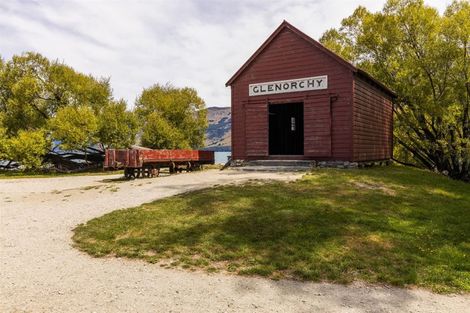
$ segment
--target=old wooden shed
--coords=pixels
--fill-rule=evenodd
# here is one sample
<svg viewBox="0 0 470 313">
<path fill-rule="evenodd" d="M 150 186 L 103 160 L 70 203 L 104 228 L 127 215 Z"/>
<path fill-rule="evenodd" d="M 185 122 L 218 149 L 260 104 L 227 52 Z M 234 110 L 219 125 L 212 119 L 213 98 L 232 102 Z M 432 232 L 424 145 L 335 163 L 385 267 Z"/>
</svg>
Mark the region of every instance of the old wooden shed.
<svg viewBox="0 0 470 313">
<path fill-rule="evenodd" d="M 235 74 L 231 77 L 225 86 L 231 86 L 232 134 L 232 159 L 237 160 L 288 159 L 361 162 L 365 161 L 386 160 L 392 157 L 393 142 L 392 138 L 393 126 L 392 100 L 395 95 L 391 90 L 365 72 L 340 57 L 290 24 L 285 20 Z"/>
</svg>

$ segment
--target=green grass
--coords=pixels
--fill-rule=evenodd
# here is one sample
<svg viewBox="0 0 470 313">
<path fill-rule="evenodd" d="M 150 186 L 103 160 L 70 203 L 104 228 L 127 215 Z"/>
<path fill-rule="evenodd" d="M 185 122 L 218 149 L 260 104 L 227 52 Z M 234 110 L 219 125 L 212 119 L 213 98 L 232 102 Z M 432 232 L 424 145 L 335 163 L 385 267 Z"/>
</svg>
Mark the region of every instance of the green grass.
<svg viewBox="0 0 470 313">
<path fill-rule="evenodd" d="M 77 176 L 89 176 L 108 175 L 123 174 L 123 170 L 115 171 L 111 171 L 95 170 L 91 171 L 72 173 L 49 172 L 45 172 L 17 171 L 0 171 L 0 179 L 28 178 L 47 178 L 54 177 Z"/>
<path fill-rule="evenodd" d="M 425 171 L 402 167 L 393 166 L 367 169 L 347 170 L 324 169 L 316 170 L 297 181 L 289 183 L 273 182 L 265 184 L 256 181 L 240 186 L 223 186 L 189 193 L 161 200 L 134 208 L 116 211 L 90 221 L 77 227 L 73 238 L 77 247 L 96 257 L 109 255 L 121 257 L 140 258 L 165 267 L 201 268 L 209 272 L 219 271 L 248 275 L 260 275 L 275 279 L 286 278 L 305 280 L 347 283 L 357 280 L 403 286 L 419 286 L 439 292 L 470 292 L 470 185 Z"/>
</svg>

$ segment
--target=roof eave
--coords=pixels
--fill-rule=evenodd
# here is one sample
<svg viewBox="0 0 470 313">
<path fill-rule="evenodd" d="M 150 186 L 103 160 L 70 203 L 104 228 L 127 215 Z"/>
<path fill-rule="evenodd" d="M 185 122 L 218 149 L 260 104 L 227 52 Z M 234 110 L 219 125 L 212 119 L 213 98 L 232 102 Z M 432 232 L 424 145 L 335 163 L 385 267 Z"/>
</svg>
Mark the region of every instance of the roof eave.
<svg viewBox="0 0 470 313">
<path fill-rule="evenodd" d="M 231 85 L 238 77 L 252 62 L 271 42 L 285 27 L 289 29 L 314 46 L 321 50 L 328 55 L 333 58 L 338 62 L 349 68 L 350 70 L 355 71 L 356 69 L 354 65 L 339 56 L 330 50 L 325 47 L 320 43 L 315 40 L 304 33 L 285 20 L 284 20 L 272 34 L 268 38 L 255 52 L 239 69 L 227 82 L 225 85 L 226 87 Z"/>
<path fill-rule="evenodd" d="M 397 98 L 397 96 L 396 92 L 387 87 L 387 86 L 376 79 L 371 75 L 362 69 L 356 68 L 356 70 L 355 72 L 366 77 L 367 78 L 372 81 L 380 87 L 380 89 L 381 89 L 388 94 L 393 98 Z"/>
<path fill-rule="evenodd" d="M 289 23 L 285 19 L 272 34 L 268 38 L 236 72 L 227 82 L 225 85 L 227 87 L 232 85 L 233 83 L 249 66 L 258 56 L 284 28 L 288 28 L 295 33 L 308 42 L 328 55 L 341 64 L 345 66 L 354 73 L 358 73 L 364 76 L 369 79 L 375 83 L 384 91 L 390 95 L 394 98 L 398 97 L 395 92 L 366 72 L 358 68 L 352 64 L 324 46 L 319 42 L 310 37 Z"/>
<path fill-rule="evenodd" d="M 269 44 L 286 25 L 290 23 L 284 20 L 278 27 L 263 43 L 251 56 L 232 76 L 226 83 L 225 86 L 227 87 L 231 85 L 236 79 L 251 63 Z"/>
</svg>

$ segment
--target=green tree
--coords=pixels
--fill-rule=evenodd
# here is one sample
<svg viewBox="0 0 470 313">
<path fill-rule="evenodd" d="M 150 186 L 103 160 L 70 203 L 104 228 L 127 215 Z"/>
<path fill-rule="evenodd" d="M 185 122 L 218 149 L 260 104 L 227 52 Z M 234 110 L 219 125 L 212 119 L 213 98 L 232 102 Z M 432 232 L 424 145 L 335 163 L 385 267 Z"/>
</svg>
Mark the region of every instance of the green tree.
<svg viewBox="0 0 470 313">
<path fill-rule="evenodd" d="M 372 13 L 361 7 L 357 8 L 353 15 L 343 20 L 340 28 L 327 31 L 320 40 L 323 44 L 373 75 L 396 91 L 398 96 L 394 104 L 395 122 L 394 138 L 397 145 L 396 156 L 407 162 L 409 156 L 416 164 L 442 172 L 448 172 L 450 176 L 459 179 L 470 179 L 470 127 L 469 110 L 470 102 L 468 86 L 470 79 L 469 45 L 470 41 L 470 3 L 466 1 L 455 1 L 449 5 L 442 16 L 435 8 L 424 5 L 423 0 L 389 0 L 381 12 Z"/>
<path fill-rule="evenodd" d="M 143 145 L 149 147 L 153 148 L 168 149 L 186 149 L 190 148 L 189 142 L 185 137 L 182 131 L 174 127 L 165 119 L 161 115 L 156 112 L 151 112 L 146 118 L 145 124 L 143 128 L 142 133 L 141 140 Z"/>
<path fill-rule="evenodd" d="M 54 140 L 58 140 L 62 149 L 67 150 L 84 150 L 86 158 L 87 147 L 96 143 L 97 142 L 98 120 L 91 107 L 87 106 L 68 106 L 59 109 L 55 117 L 49 120 L 48 126 L 51 131 L 51 135 Z"/>
<path fill-rule="evenodd" d="M 105 145 L 118 146 L 122 147 L 131 144 L 135 136 L 136 123 L 131 112 L 125 111 L 125 104 L 116 103 L 113 99 L 108 79 L 102 78 L 98 79 L 90 75 L 85 75 L 58 61 L 51 61 L 37 53 L 27 52 L 20 55 L 16 55 L 6 61 L 0 58 L 0 114 L 2 118 L 0 132 L 0 150 L 6 151 L 6 144 L 17 137 L 21 130 L 27 131 L 44 130 L 49 134 L 53 133 L 52 139 L 62 141 L 62 148 L 84 149 L 83 142 L 94 143 L 101 140 Z M 104 120 L 99 123 L 99 134 L 94 130 L 97 117 Z M 56 122 L 60 119 L 66 120 L 66 124 L 61 126 Z M 64 110 L 72 115 L 58 113 L 65 108 L 77 108 Z M 83 122 L 85 126 L 85 132 L 79 130 Z M 80 122 L 73 114 L 80 114 L 76 117 L 84 119 Z M 90 109 L 93 114 L 91 118 L 85 117 L 90 115 Z M 54 125 L 54 129 L 48 128 Z"/>
<path fill-rule="evenodd" d="M 8 159 L 8 139 L 6 131 L 6 129 L 3 124 L 3 114 L 4 113 L 0 112 L 0 160 L 4 160 Z"/>
<path fill-rule="evenodd" d="M 120 101 L 111 103 L 103 108 L 99 116 L 99 127 L 98 136 L 101 143 L 107 147 L 118 148 L 126 148 L 135 143 L 138 123 L 134 113 L 126 110 L 126 103 L 122 100 Z"/>
<path fill-rule="evenodd" d="M 14 55 L 11 60 L 0 63 L 0 111 L 4 113 L 4 122 L 8 135 L 15 136 L 20 129 L 38 129 L 44 127 L 49 119 L 61 108 L 67 106 L 90 106 L 96 114 L 112 100 L 111 90 L 108 79 L 97 79 L 89 75 L 85 75 L 77 72 L 70 67 L 57 61 L 51 61 L 37 53 L 29 52 L 20 55 Z"/>
<path fill-rule="evenodd" d="M 44 156 L 50 148 L 50 143 L 46 138 L 44 130 L 39 129 L 37 130 L 20 130 L 16 136 L 7 140 L 5 155 L 8 160 L 14 160 L 23 166 L 27 170 L 39 168 L 43 161 Z"/>
<path fill-rule="evenodd" d="M 135 111 L 142 126 L 142 144 L 147 147 L 164 149 L 185 148 L 198 148 L 202 146 L 204 141 L 204 136 L 207 125 L 206 115 L 207 113 L 204 102 L 193 88 L 176 88 L 170 85 L 158 85 L 158 84 L 144 90 L 136 102 L 136 106 Z"/>
</svg>

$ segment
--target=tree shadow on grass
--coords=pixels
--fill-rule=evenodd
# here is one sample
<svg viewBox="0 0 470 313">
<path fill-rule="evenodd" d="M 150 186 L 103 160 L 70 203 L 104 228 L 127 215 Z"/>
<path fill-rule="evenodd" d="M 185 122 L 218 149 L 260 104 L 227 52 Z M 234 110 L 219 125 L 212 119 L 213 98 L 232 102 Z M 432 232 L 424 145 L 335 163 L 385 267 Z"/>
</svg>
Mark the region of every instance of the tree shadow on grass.
<svg viewBox="0 0 470 313">
<path fill-rule="evenodd" d="M 150 261 L 168 258 L 185 267 L 211 268 L 248 275 L 257 275 L 278 278 L 349 283 L 355 280 L 360 280 L 398 285 L 420 285 L 439 291 L 469 290 L 469 240 L 467 232 L 470 228 L 469 205 L 470 201 L 466 186 L 429 173 L 386 168 L 382 170 L 325 171 L 315 172 L 299 181 L 288 183 L 274 182 L 261 186 L 256 182 L 240 186 L 226 186 L 189 193 L 100 218 L 94 224 L 96 236 L 106 231 L 107 219 L 119 226 L 106 239 L 109 246 L 104 250 L 131 257 L 143 257 Z"/>
<path fill-rule="evenodd" d="M 277 277 L 286 277 L 305 280 L 326 280 L 340 282 L 350 282 L 356 279 L 400 285 L 430 285 L 439 289 L 448 286 L 462 288 L 462 271 L 468 271 L 469 267 L 465 257 L 468 252 L 468 236 L 466 232 L 469 228 L 468 210 L 461 206 L 469 202 L 458 192 L 461 202 L 444 194 L 433 194 L 428 198 L 427 190 L 436 188 L 436 183 L 425 180 L 412 180 L 413 191 L 408 190 L 408 183 L 399 176 L 385 179 L 379 175 L 366 175 L 362 179 L 378 179 L 391 186 L 398 185 L 405 188 L 396 190 L 395 196 L 385 195 L 376 190 L 345 188 L 349 183 L 347 175 L 339 182 L 336 176 L 334 183 L 322 178 L 324 185 L 330 190 L 302 188 L 302 183 L 285 184 L 275 183 L 263 187 L 264 194 L 260 195 L 256 186 L 228 187 L 229 192 L 208 196 L 209 191 L 202 191 L 199 196 L 192 194 L 182 196 L 187 207 L 179 213 L 201 219 L 196 223 L 188 223 L 154 238 L 156 243 L 165 250 L 183 246 L 184 253 L 201 256 L 209 262 L 224 262 L 234 264 L 238 273 Z M 222 215 L 219 207 L 228 203 L 240 205 L 225 208 Z M 451 269 L 446 274 L 441 272 L 443 267 Z M 455 191 L 439 186 L 450 193 Z M 332 192 L 337 194 L 333 197 L 327 195 Z"/>
</svg>

